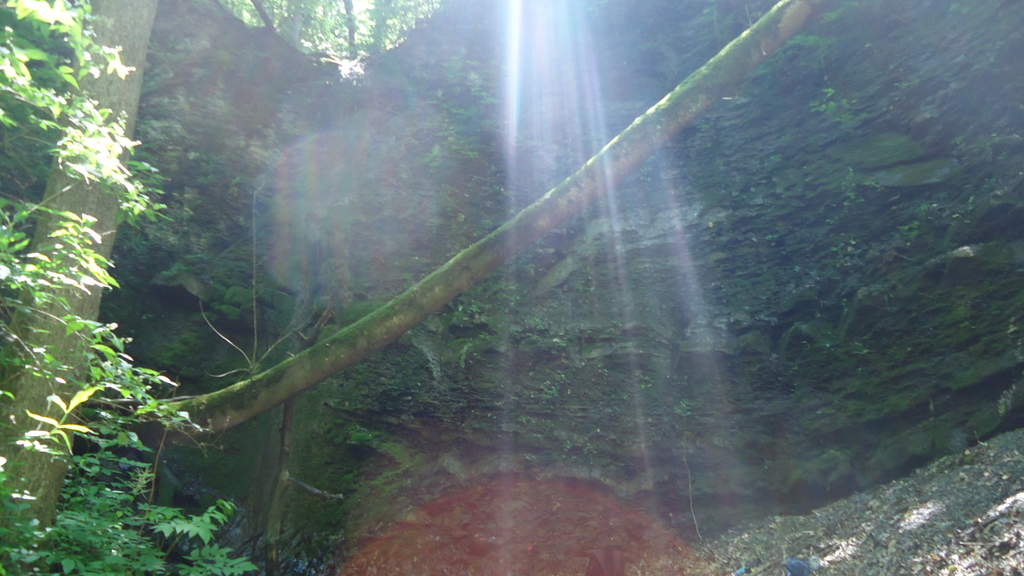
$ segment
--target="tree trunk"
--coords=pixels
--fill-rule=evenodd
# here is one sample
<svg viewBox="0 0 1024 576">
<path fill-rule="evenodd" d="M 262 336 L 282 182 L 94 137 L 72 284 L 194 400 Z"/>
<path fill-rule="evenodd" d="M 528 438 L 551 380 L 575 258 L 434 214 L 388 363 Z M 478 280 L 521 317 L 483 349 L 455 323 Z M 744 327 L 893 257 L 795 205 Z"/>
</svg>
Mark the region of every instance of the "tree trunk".
<svg viewBox="0 0 1024 576">
<path fill-rule="evenodd" d="M 87 351 L 78 335 L 68 335 L 63 325 L 55 319 L 71 314 L 87 319 L 97 319 L 102 291 L 95 288 L 89 293 L 68 290 L 65 295 L 67 307 L 56 304 L 41 305 L 42 311 L 19 319 L 21 337 L 32 347 L 44 347 L 67 367 L 63 382 L 45 380 L 24 371 L 10 385 L 16 399 L 10 404 L 11 433 L 19 436 L 39 423 L 26 417 L 25 410 L 58 418 L 45 398 L 54 393 L 66 400 L 77 391 L 84 372 Z M 97 78 L 87 77 L 81 81 L 82 90 L 97 101 L 99 106 L 125 116 L 127 136 L 133 133 L 141 90 L 142 69 L 158 0 L 93 0 L 93 13 L 96 44 L 121 48 L 122 63 L 137 69 L 124 80 L 113 74 L 104 74 Z M 95 250 L 106 257 L 110 256 L 116 233 L 119 203 L 116 193 L 97 184 L 75 179 L 55 167 L 48 179 L 43 203 L 52 209 L 90 215 L 96 218 L 94 229 L 103 238 Z M 63 459 L 32 450 L 21 449 L 16 451 L 10 465 L 12 475 L 22 479 L 19 486 L 33 495 L 30 511 L 44 525 L 52 524 L 67 465 Z M 46 253 L 51 234 L 59 226 L 60 218 L 46 215 L 38 222 L 33 243 L 37 252 Z"/>
<path fill-rule="evenodd" d="M 291 398 L 283 404 L 279 441 L 277 472 L 272 483 L 271 496 L 264 531 L 264 537 L 266 544 L 265 572 L 267 576 L 273 576 L 277 573 L 280 566 L 281 539 L 285 513 L 285 496 L 290 477 L 291 436 L 295 409 L 295 398 Z"/>
<path fill-rule="evenodd" d="M 616 180 L 630 171 L 722 97 L 731 96 L 757 65 L 774 53 L 810 20 L 824 0 L 783 0 L 756 23 L 641 116 L 572 175 L 498 229 L 466 249 L 396 298 L 367 316 L 329 336 L 303 352 L 259 374 L 214 392 L 172 403 L 175 409 L 188 411 L 194 420 L 212 431 L 224 430 L 247 420 L 380 350 L 461 294 L 513 256 L 581 212 L 586 205 L 604 189 L 607 174 Z"/>
<path fill-rule="evenodd" d="M 392 15 L 392 6 L 393 0 L 374 0 L 373 7 L 371 11 L 372 23 L 372 47 L 377 52 L 384 52 L 387 48 L 387 33 L 388 25 Z"/>
<path fill-rule="evenodd" d="M 350 58 L 354 59 L 358 57 L 358 48 L 356 44 L 357 23 L 353 4 L 353 0 L 344 0 L 345 19 L 347 34 L 347 40 L 349 55 Z"/>
<path fill-rule="evenodd" d="M 262 1 L 263 0 L 251 0 L 252 5 L 256 11 L 258 16 L 263 23 L 265 28 L 270 30 L 274 30 L 274 25 L 273 20 L 267 11 Z"/>
</svg>

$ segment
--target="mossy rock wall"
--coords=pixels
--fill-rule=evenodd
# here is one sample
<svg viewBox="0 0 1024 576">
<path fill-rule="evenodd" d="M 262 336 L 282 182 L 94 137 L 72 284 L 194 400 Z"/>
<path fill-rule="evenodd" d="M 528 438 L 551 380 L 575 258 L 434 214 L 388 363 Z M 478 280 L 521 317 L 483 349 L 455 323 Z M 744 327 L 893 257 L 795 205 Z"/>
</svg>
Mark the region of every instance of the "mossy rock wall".
<svg viewBox="0 0 1024 576">
<path fill-rule="evenodd" d="M 301 397 L 292 474 L 347 499 L 335 505 L 299 492 L 290 495 L 290 534 L 356 538 L 403 516 L 411 505 L 477 476 L 509 470 L 597 479 L 661 511 L 680 531 L 690 531 L 689 490 L 703 528 L 719 527 L 752 514 L 807 507 L 896 475 L 1020 422 L 1024 361 L 1024 113 L 1021 107 L 1024 4 L 994 0 L 967 3 L 843 0 L 760 69 L 752 81 L 618 184 L 583 220 L 556 234 L 380 354 Z M 550 91 L 524 100 L 514 159 L 510 163 L 500 2 L 452 2 L 397 49 L 369 60 L 365 77 L 352 84 L 311 63 L 252 72 L 244 80 L 265 108 L 237 105 L 239 94 L 161 88 L 185 70 L 229 87 L 251 52 L 274 42 L 222 19 L 195 26 L 227 44 L 209 54 L 183 46 L 172 34 L 191 13 L 165 6 L 139 132 L 167 177 L 174 227 L 199 231 L 201 242 L 127 240 L 119 260 L 131 277 L 119 308 L 160 314 L 159 321 L 132 323 L 142 358 L 182 376 L 193 390 L 218 386 L 207 374 L 243 366 L 197 316 L 200 298 L 233 337 L 246 338 L 252 325 L 251 254 L 257 248 L 257 301 L 264 343 L 288 333 L 279 354 L 296 347 L 318 317 L 342 326 L 394 295 L 555 183 L 709 56 L 769 2 L 665 2 L 562 3 L 546 20 L 526 9 L 532 35 L 544 35 L 571 16 L 591 32 L 569 38 L 592 58 L 558 70 L 564 81 L 545 84 L 540 71 L 524 79 Z M 225 462 L 255 461 L 240 445 L 252 442 L 252 429 L 226 438 Z M 226 473 L 205 483 L 242 494 L 249 481 Z M 196 125 L 239 127 L 198 141 Z M 601 78 L 600 99 L 579 93 L 589 77 Z M 580 120 L 586 106 L 600 106 L 602 121 Z M 272 414 L 261 427 L 272 440 Z"/>
</svg>

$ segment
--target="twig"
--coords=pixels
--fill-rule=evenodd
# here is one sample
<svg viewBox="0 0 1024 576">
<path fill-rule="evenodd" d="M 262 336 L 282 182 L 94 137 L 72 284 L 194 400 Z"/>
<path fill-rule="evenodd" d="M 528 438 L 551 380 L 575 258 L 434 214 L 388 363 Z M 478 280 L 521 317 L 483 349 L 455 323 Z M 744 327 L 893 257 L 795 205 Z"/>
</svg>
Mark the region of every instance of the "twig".
<svg viewBox="0 0 1024 576">
<path fill-rule="evenodd" d="M 263 360 L 267 358 L 272 351 L 280 344 L 293 334 L 298 332 L 297 330 L 293 332 L 289 332 L 283 335 L 279 338 L 269 347 L 264 352 L 255 363 L 257 365 L 261 364 Z"/>
<path fill-rule="evenodd" d="M 248 354 L 218 330 L 216 328 L 207 317 L 204 310 L 202 300 L 199 300 L 200 311 L 202 317 L 206 323 L 214 333 L 240 353 L 242 354 L 250 368 L 254 365 L 254 360 L 250 358 Z"/>
<path fill-rule="evenodd" d="M 249 368 L 237 368 L 239 369 L 234 369 L 224 372 L 215 374 L 211 373 L 207 373 L 207 375 L 213 378 L 222 378 L 238 373 L 243 372 L 250 372 Z"/>
<path fill-rule="evenodd" d="M 98 404 L 104 405 L 123 410 L 131 410 L 136 405 L 140 405 L 141 403 L 137 398 L 105 398 L 95 397 L 90 400 Z"/>
<path fill-rule="evenodd" d="M 343 494 L 331 493 L 321 490 L 298 479 L 289 476 L 288 481 L 296 485 L 306 491 L 316 496 L 326 499 L 342 500 L 345 496 Z"/>
<path fill-rule="evenodd" d="M 685 447 L 683 448 L 683 462 L 687 474 L 688 492 L 689 506 L 696 534 L 700 542 L 703 542 L 703 540 L 695 513 L 693 495 L 692 478 Z"/>
<path fill-rule="evenodd" d="M 152 474 L 153 476 L 150 483 L 151 484 L 147 502 L 152 504 L 154 499 L 157 482 L 157 478 L 159 467 L 160 458 L 164 447 L 168 432 L 167 427 L 163 427 L 162 434 L 154 459 L 152 470 Z"/>
<path fill-rule="evenodd" d="M 326 308 L 312 328 L 312 331 L 309 336 L 305 335 L 301 331 L 297 330 L 295 332 L 305 343 L 310 344 L 316 342 L 322 329 L 333 319 L 334 312 L 333 308 Z"/>
<path fill-rule="evenodd" d="M 256 247 L 256 195 L 259 190 L 253 187 L 251 197 L 251 242 L 250 246 L 251 256 L 251 286 L 253 343 L 252 346 L 252 358 L 255 363 L 258 353 L 258 319 L 257 296 L 257 270 Z M 257 0 L 252 1 L 259 7 Z"/>
</svg>

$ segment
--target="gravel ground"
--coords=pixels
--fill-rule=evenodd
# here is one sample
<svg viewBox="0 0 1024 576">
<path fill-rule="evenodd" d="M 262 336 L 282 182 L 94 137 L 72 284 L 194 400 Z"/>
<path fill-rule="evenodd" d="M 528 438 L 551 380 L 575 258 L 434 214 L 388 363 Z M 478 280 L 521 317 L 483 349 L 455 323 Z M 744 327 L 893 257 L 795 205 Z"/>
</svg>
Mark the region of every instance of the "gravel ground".
<svg viewBox="0 0 1024 576">
<path fill-rule="evenodd" d="M 761 561 L 756 573 L 775 576 L 784 573 L 780 564 L 785 557 L 820 558 L 821 564 L 815 575 L 879 575 L 1024 576 L 1024 429 L 1004 434 L 959 453 L 941 459 L 905 478 L 847 498 L 800 517 L 776 517 L 728 532 L 705 546 L 703 552 L 713 567 L 688 570 L 686 574 L 727 574 L 742 566 Z"/>
</svg>

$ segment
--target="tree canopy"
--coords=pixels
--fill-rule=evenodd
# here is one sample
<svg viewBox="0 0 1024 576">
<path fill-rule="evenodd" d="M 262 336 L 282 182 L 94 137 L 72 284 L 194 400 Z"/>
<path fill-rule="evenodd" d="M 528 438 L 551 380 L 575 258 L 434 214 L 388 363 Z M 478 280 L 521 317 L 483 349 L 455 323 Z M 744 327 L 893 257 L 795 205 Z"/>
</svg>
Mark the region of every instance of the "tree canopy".
<svg viewBox="0 0 1024 576">
<path fill-rule="evenodd" d="M 346 0 L 342 2 L 325 2 L 321 0 L 222 0 L 224 5 L 252 26 L 268 26 L 302 50 L 343 58 L 353 58 L 390 49 L 397 45 L 416 24 L 418 20 L 428 17 L 440 4 L 440 0 Z"/>
</svg>

